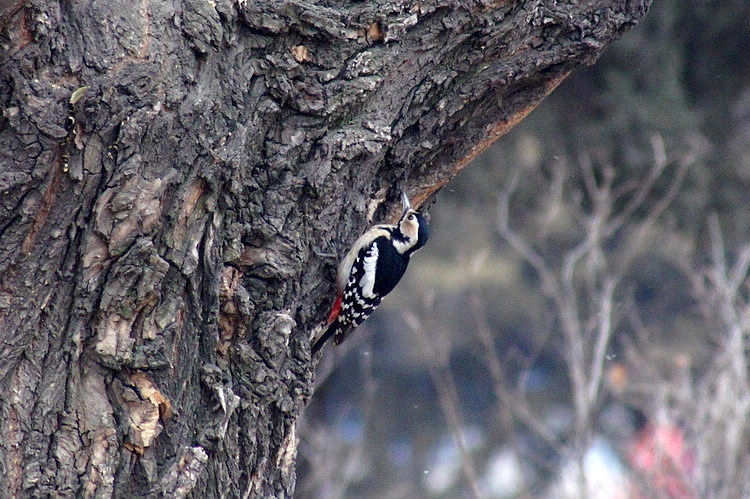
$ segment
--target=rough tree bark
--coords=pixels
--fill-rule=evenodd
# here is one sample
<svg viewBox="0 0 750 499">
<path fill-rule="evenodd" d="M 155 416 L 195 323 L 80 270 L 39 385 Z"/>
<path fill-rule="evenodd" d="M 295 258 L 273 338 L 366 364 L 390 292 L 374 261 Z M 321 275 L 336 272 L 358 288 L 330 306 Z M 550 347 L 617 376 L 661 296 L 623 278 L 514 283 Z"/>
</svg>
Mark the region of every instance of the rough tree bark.
<svg viewBox="0 0 750 499">
<path fill-rule="evenodd" d="M 0 376 L 0 480 L 9 496 L 289 496 L 294 490 L 297 416 L 311 393 L 313 375 L 308 338 L 330 307 L 336 261 L 324 253 L 341 254 L 372 218 L 385 219 L 402 189 L 420 206 L 480 151 L 524 117 L 575 67 L 593 62 L 603 48 L 640 20 L 651 0 L 380 1 L 141 0 L 4 0 L 1 9 L 0 100 Z"/>
</svg>

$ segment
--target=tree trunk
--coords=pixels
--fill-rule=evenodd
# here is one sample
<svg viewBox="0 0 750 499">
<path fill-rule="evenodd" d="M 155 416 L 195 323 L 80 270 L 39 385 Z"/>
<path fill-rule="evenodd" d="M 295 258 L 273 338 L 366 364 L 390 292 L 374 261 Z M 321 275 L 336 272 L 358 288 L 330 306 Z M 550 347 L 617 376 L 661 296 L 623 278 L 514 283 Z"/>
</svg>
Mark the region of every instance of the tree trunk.
<svg viewBox="0 0 750 499">
<path fill-rule="evenodd" d="M 313 387 L 309 339 L 331 304 L 337 258 L 372 219 L 387 219 L 402 189 L 420 206 L 484 148 L 518 122 L 575 67 L 593 62 L 602 49 L 642 17 L 651 0 L 406 1 L 367 2 L 223 0 L 143 1 L 107 0 L 3 0 L 0 15 L 2 50 L 0 57 L 0 352 L 1 395 L 0 480 L 9 496 L 290 496 L 294 490 L 296 449 L 295 422 Z"/>
</svg>

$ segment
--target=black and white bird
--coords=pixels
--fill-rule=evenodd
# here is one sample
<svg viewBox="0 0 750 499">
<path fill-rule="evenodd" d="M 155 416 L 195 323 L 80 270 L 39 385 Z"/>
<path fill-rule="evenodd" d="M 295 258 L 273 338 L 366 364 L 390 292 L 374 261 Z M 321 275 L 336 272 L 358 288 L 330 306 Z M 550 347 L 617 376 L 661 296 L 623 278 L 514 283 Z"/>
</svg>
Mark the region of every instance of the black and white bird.
<svg viewBox="0 0 750 499">
<path fill-rule="evenodd" d="M 429 237 L 429 228 L 427 222 L 422 215 L 413 209 L 406 194 L 402 192 L 402 198 L 404 209 L 402 216 L 395 225 L 385 224 L 373 226 L 358 239 L 339 265 L 337 276 L 337 298 L 327 320 L 328 327 L 312 346 L 313 356 L 318 352 L 329 338 L 334 337 L 334 342 L 337 346 L 378 307 L 383 297 L 392 291 L 404 274 L 412 254 L 425 245 Z"/>
</svg>

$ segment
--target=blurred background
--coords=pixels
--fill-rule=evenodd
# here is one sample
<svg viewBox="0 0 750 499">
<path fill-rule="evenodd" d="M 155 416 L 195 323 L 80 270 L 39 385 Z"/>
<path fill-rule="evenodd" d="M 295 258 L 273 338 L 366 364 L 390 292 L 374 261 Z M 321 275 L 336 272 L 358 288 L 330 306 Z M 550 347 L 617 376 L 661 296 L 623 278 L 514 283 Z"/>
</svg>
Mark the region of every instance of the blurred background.
<svg viewBox="0 0 750 499">
<path fill-rule="evenodd" d="M 430 210 L 432 236 L 429 245 L 414 257 L 404 280 L 378 310 L 342 347 L 327 350 L 318 369 L 317 390 L 300 423 L 297 496 L 330 498 L 475 497 L 750 497 L 750 387 L 747 349 L 750 324 L 750 1 L 662 0 L 654 3 L 643 23 L 610 48 L 594 66 L 577 71 L 533 113 L 450 183 Z"/>
</svg>

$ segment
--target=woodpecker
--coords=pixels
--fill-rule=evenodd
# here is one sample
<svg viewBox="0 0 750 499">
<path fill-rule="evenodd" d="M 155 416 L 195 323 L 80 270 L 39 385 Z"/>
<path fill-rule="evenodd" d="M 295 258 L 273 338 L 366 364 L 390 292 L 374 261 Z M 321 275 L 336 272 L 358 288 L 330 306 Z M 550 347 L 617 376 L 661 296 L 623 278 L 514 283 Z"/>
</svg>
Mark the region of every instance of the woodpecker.
<svg viewBox="0 0 750 499">
<path fill-rule="evenodd" d="M 429 237 L 429 228 L 427 222 L 421 214 L 413 210 L 406 194 L 402 192 L 403 213 L 396 225 L 387 224 L 375 225 L 359 237 L 339 265 L 337 275 L 337 297 L 327 320 L 328 328 L 312 345 L 312 356 L 316 354 L 330 337 L 334 336 L 334 342 L 337 346 L 378 307 L 383 297 L 392 291 L 404 274 L 412 254 L 425 245 Z"/>
</svg>

